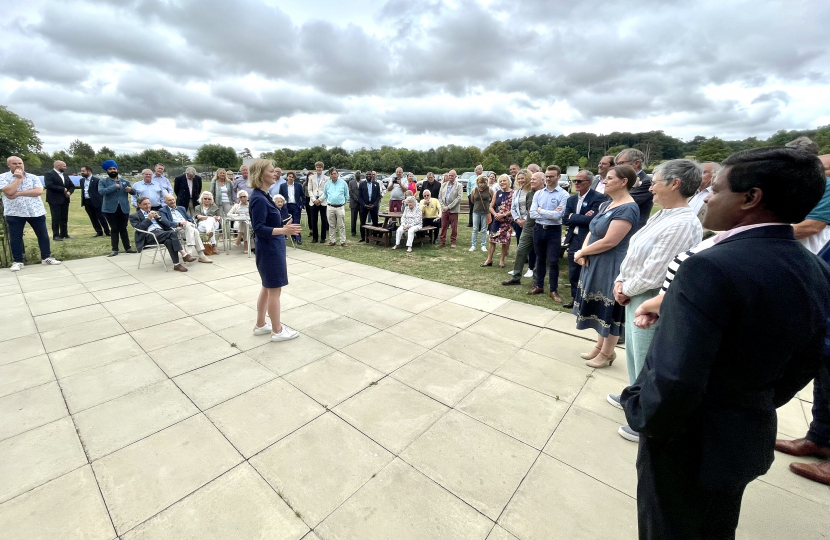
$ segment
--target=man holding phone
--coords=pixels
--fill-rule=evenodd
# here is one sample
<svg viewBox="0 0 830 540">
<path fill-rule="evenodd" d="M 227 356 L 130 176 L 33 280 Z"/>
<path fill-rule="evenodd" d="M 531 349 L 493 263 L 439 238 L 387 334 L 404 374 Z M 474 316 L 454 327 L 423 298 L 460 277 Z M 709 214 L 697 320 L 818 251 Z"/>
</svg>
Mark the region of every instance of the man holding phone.
<svg viewBox="0 0 830 540">
<path fill-rule="evenodd" d="M 8 225 L 13 262 L 10 271 L 17 272 L 24 268 L 24 251 L 23 236 L 25 224 L 29 224 L 36 234 L 41 256 L 41 265 L 58 265 L 62 263 L 51 256 L 51 251 L 48 232 L 46 226 L 46 212 L 41 196 L 43 192 L 43 188 L 37 176 L 25 173 L 23 160 L 17 156 L 8 156 L 6 163 L 10 171 L 0 175 L 0 188 L 4 210 L 4 214 Z"/>
</svg>

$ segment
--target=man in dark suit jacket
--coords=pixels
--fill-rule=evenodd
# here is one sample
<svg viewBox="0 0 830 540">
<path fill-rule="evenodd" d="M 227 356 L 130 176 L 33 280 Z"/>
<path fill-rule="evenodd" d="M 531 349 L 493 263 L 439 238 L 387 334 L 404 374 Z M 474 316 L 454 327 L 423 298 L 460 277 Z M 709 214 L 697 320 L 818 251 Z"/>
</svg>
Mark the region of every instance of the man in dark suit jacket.
<svg viewBox="0 0 830 540">
<path fill-rule="evenodd" d="M 184 251 L 175 230 L 167 219 L 158 212 L 151 210 L 150 200 L 145 197 L 140 197 L 137 202 L 138 210 L 129 216 L 129 220 L 134 229 L 154 233 L 158 243 L 165 245 L 174 264 L 174 270 L 187 273 L 187 269 L 179 261 L 179 253 L 183 256 L 184 262 L 192 262 L 195 258 Z M 153 244 L 153 238 L 148 235 L 136 232 L 135 237 L 136 248 L 139 253 L 143 250 L 144 246 Z"/>
<path fill-rule="evenodd" d="M 92 175 L 91 167 L 85 166 L 81 168 L 81 173 L 80 187 L 81 195 L 80 199 L 82 208 L 84 208 L 96 233 L 93 237 L 110 236 L 110 229 L 105 217 L 101 211 L 102 203 L 102 198 L 98 191 L 98 187 L 99 179 Z"/>
<path fill-rule="evenodd" d="M 618 153 L 614 161 L 616 165 L 630 165 L 637 173 L 639 180 L 638 184 L 628 192 L 638 205 L 640 212 L 640 219 L 635 229 L 635 231 L 643 227 L 650 217 L 651 211 L 653 207 L 653 194 L 649 191 L 652 184 L 652 176 L 647 174 L 643 170 L 645 156 L 642 151 L 632 148 L 627 148 Z"/>
<path fill-rule="evenodd" d="M 367 220 L 367 216 L 371 217 L 372 225 L 379 226 L 378 214 L 380 202 L 382 198 L 383 194 L 380 184 L 376 180 L 376 173 L 373 171 L 366 173 L 366 180 L 362 181 L 358 188 L 358 199 L 360 222 L 361 227 L 360 232 L 360 242 L 365 242 L 366 236 L 364 226 Z"/>
<path fill-rule="evenodd" d="M 58 241 L 70 238 L 67 231 L 70 196 L 75 190 L 74 182 L 65 174 L 66 164 L 61 161 L 55 161 L 53 170 L 48 172 L 44 176 L 44 186 L 46 190 L 46 200 L 50 207 L 52 227 L 53 240 Z"/>
<path fill-rule="evenodd" d="M 725 232 L 718 236 L 715 245 L 691 255 L 681 263 L 660 307 L 660 320 L 644 366 L 635 383 L 624 390 L 621 400 L 629 425 L 641 435 L 637 464 L 638 482 L 637 504 L 641 539 L 734 538 L 744 489 L 749 482 L 768 471 L 772 462 L 777 425 L 776 408 L 785 404 L 819 372 L 830 315 L 830 267 L 795 241 L 791 224 L 802 221 L 823 195 L 825 178 L 818 159 L 796 149 L 770 147 L 738 152 L 728 158 L 714 184 L 704 227 Z"/>
<path fill-rule="evenodd" d="M 188 167 L 183 175 L 176 177 L 174 181 L 174 192 L 176 196 L 177 206 L 183 207 L 193 213 L 196 206 L 200 204 L 199 198 L 202 192 L 202 178 L 198 175 L 193 167 Z"/>
<path fill-rule="evenodd" d="M 292 218 L 292 223 L 299 225 L 301 220 L 301 212 L 305 205 L 304 190 L 302 185 L 296 181 L 296 174 L 293 172 L 288 172 L 286 176 L 286 182 L 279 186 L 279 194 L 286 200 L 285 208 Z M 292 238 L 298 245 L 302 245 L 301 233 Z M 288 193 L 293 192 L 293 202 Z"/>
<path fill-rule="evenodd" d="M 361 171 L 356 171 L 354 178 L 351 178 L 348 183 L 349 193 L 349 204 L 351 228 L 351 236 L 356 236 L 357 233 L 356 228 L 357 221 L 359 214 L 359 201 L 358 192 L 361 181 Z"/>
<path fill-rule="evenodd" d="M 577 193 L 568 198 L 563 216 L 562 223 L 567 226 L 566 241 L 568 245 L 568 253 L 569 279 L 571 287 L 572 298 L 576 297 L 576 291 L 582 267 L 574 262 L 574 253 L 581 248 L 588 233 L 590 223 L 598 212 L 600 204 L 605 201 L 605 196 L 590 188 L 593 178 L 592 172 L 586 170 L 582 170 L 574 176 L 574 183 Z M 564 308 L 573 309 L 573 299 L 570 303 L 563 304 Z"/>
</svg>

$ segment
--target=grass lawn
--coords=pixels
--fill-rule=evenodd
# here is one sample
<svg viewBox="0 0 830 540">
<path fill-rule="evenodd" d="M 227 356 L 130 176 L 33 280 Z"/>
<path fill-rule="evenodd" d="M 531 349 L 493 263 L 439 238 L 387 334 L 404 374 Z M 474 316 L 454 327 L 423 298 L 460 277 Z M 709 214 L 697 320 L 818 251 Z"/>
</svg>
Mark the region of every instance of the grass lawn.
<svg viewBox="0 0 830 540">
<path fill-rule="evenodd" d="M 324 244 L 311 244 L 306 226 L 303 233 L 304 242 L 300 249 L 320 253 L 417 277 L 498 296 L 529 304 L 562 310 L 561 305 L 553 302 L 548 295 L 527 296 L 526 292 L 530 286 L 532 278 L 523 278 L 521 286 L 505 287 L 500 282 L 508 278 L 507 271 L 512 269 L 516 248 L 515 238 L 511 244 L 505 269 L 498 268 L 498 246 L 494 261 L 494 266 L 485 268 L 479 266 L 487 257 L 482 251 L 468 252 L 471 238 L 471 228 L 467 227 L 467 215 L 459 215 L 458 245 L 456 249 L 446 248 L 440 249 L 432 244 L 414 248 L 411 254 L 400 248 L 394 251 L 377 246 L 358 243 L 359 235 L 353 238 L 350 234 L 350 210 L 346 208 L 347 247 L 329 247 Z M 51 242 L 52 254 L 61 261 L 105 255 L 110 252 L 110 237 L 91 238 L 95 233 L 86 213 L 80 205 L 80 198 L 75 193 L 70 207 L 68 232 L 72 238 L 61 242 Z M 35 264 L 40 261 L 36 238 L 28 225 L 24 235 L 26 264 Z M 571 300 L 566 257 L 560 258 L 559 292 L 565 303 Z M 47 208 L 47 228 L 51 235 L 51 216 Z M 134 232 L 128 227 L 132 239 Z"/>
</svg>

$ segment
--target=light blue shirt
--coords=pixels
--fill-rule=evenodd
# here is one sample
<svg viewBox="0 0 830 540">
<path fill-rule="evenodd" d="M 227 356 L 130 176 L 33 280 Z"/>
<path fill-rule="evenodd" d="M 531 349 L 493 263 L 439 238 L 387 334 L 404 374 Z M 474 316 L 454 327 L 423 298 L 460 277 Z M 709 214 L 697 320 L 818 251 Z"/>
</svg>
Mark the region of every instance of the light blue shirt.
<svg viewBox="0 0 830 540">
<path fill-rule="evenodd" d="M 177 224 L 182 221 L 186 221 L 185 217 L 176 209 L 170 209 L 171 213 L 171 217 L 172 217 L 175 224 Z"/>
<path fill-rule="evenodd" d="M 165 194 L 173 194 L 173 189 L 170 183 L 168 178 L 165 176 L 158 176 L 154 175 L 152 179 L 153 182 L 157 183 L 157 184 Z M 162 198 L 163 201 L 163 195 Z"/>
<path fill-rule="evenodd" d="M 372 198 L 372 182 L 367 182 L 367 186 L 368 198 L 370 202 Z"/>
<path fill-rule="evenodd" d="M 285 179 L 281 177 L 269 188 L 268 192 L 269 196 L 273 199 L 273 197 L 279 194 L 279 190 L 280 186 L 287 183 Z"/>
<path fill-rule="evenodd" d="M 324 191 L 324 196 L 328 205 L 345 205 L 349 198 L 349 194 L 348 187 L 345 181 L 339 179 L 336 181 L 330 180 L 325 184 Z"/>
<path fill-rule="evenodd" d="M 152 223 L 150 227 L 149 227 L 147 231 L 151 232 L 158 229 L 162 229 L 162 228 L 157 222 L 155 218 L 154 217 L 151 221 Z M 146 219 L 148 215 L 148 212 L 144 212 L 142 209 L 142 213 Z"/>
<path fill-rule="evenodd" d="M 535 219 L 535 224 L 546 225 L 561 225 L 567 199 L 569 195 L 566 191 L 557 186 L 552 191 L 547 187 L 535 193 L 532 203 L 532 207 L 529 213 L 531 218 Z"/>
<path fill-rule="evenodd" d="M 132 185 L 133 193 L 133 204 L 135 205 L 139 197 L 146 197 L 150 199 L 151 207 L 160 207 L 163 203 L 163 188 L 153 180 L 149 185 L 143 180 Z"/>
</svg>

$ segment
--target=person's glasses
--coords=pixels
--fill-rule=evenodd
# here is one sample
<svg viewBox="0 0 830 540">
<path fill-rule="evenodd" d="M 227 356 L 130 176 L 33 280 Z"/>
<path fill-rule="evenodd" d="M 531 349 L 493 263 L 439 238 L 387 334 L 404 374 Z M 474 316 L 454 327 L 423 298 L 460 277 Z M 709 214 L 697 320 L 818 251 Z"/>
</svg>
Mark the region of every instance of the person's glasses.
<svg viewBox="0 0 830 540">
<path fill-rule="evenodd" d="M 588 182 L 588 180 L 575 180 L 574 183 L 576 184 L 580 184 Z"/>
</svg>

